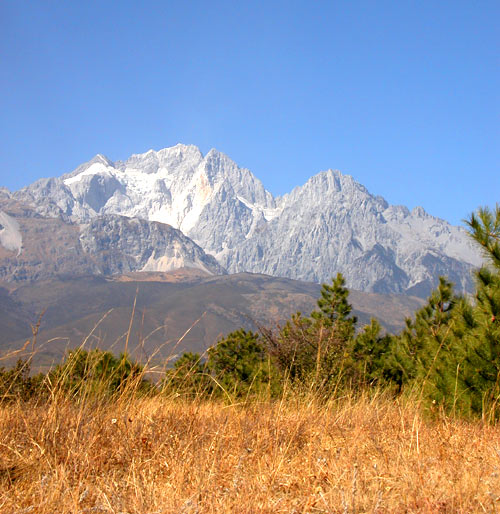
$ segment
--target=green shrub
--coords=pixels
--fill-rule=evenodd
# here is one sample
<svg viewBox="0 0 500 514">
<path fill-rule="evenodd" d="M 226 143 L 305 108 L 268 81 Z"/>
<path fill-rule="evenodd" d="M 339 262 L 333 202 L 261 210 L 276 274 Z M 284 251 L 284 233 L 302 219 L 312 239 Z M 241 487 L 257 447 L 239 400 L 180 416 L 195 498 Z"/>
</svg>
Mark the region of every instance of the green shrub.
<svg viewBox="0 0 500 514">
<path fill-rule="evenodd" d="M 258 334 L 242 329 L 229 334 L 208 351 L 208 358 L 207 367 L 212 376 L 214 381 L 219 387 L 213 390 L 220 393 L 220 389 L 231 397 L 240 397 L 252 394 L 261 394 L 266 393 L 270 395 L 276 394 L 278 387 L 277 373 Z"/>
<path fill-rule="evenodd" d="M 132 360 L 125 354 L 115 357 L 112 353 L 98 349 L 88 351 L 80 349 L 69 352 L 64 362 L 56 367 L 49 375 L 51 383 L 55 386 L 75 396 L 88 395 L 94 395 L 107 396 L 133 392 L 145 392 L 151 389 L 151 384 L 145 380 L 143 367 Z"/>
<path fill-rule="evenodd" d="M 19 400 L 24 401 L 39 397 L 47 391 L 43 388 L 44 375 L 40 374 L 33 376 L 30 375 L 31 369 L 31 360 L 19 359 L 16 363 L 14 367 L 10 369 L 0 368 L 0 401 L 14 401 Z"/>
<path fill-rule="evenodd" d="M 208 374 L 207 366 L 198 353 L 184 352 L 175 362 L 173 368 L 168 370 L 160 386 L 160 390 L 164 393 L 177 396 L 197 398 L 203 398 L 207 397 L 212 393 L 214 382 Z"/>
</svg>

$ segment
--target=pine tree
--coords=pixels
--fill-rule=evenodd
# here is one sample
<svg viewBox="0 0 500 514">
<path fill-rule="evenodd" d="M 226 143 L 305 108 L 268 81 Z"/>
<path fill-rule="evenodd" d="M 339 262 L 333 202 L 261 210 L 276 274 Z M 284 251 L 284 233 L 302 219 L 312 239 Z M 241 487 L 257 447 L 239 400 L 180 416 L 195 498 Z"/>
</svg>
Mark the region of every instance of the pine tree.
<svg viewBox="0 0 500 514">
<path fill-rule="evenodd" d="M 387 373 L 395 380 L 400 388 L 404 386 L 416 387 L 422 397 L 435 403 L 444 404 L 451 406 L 454 401 L 454 392 L 456 388 L 456 370 L 460 357 L 457 353 L 457 343 L 454 330 L 456 322 L 456 307 L 459 300 L 453 293 L 453 285 L 444 278 L 440 277 L 438 287 L 429 297 L 426 305 L 417 311 L 414 320 L 407 318 L 406 327 L 396 340 L 393 353 L 390 359 Z"/>
<path fill-rule="evenodd" d="M 352 308 L 348 301 L 349 292 L 345 285 L 344 277 L 339 273 L 332 281 L 332 285 L 323 284 L 321 290 L 321 297 L 317 300 L 318 310 L 311 313 L 310 317 L 303 316 L 299 313 L 295 314 L 282 328 L 277 337 L 269 336 L 268 341 L 269 350 L 282 374 L 293 381 L 320 389 L 327 394 L 330 389 L 335 388 L 348 377 L 345 373 L 351 345 L 355 332 L 356 317 L 351 315 Z"/>
<path fill-rule="evenodd" d="M 350 365 L 355 372 L 354 380 L 360 385 L 371 385 L 392 382 L 393 377 L 387 363 L 388 357 L 390 356 L 393 343 L 393 337 L 388 334 L 383 334 L 380 323 L 376 319 L 372 318 L 369 325 L 366 325 L 356 336 L 353 340 L 352 347 L 350 351 L 351 360 Z"/>
<path fill-rule="evenodd" d="M 466 221 L 471 235 L 476 242 L 483 250 L 487 262 L 476 274 L 477 288 L 473 303 L 464 305 L 461 318 L 461 331 L 466 351 L 463 379 L 471 398 L 471 407 L 473 411 L 495 417 L 500 416 L 500 255 L 500 207 L 497 203 L 495 211 L 485 208 L 481 208 Z"/>
<path fill-rule="evenodd" d="M 260 340 L 259 335 L 251 331 L 240 329 L 229 334 L 208 350 L 208 361 L 207 366 L 216 381 L 223 387 L 225 392 L 231 395 L 242 396 L 253 392 L 257 393 L 265 390 L 270 393 L 274 393 L 276 376 L 275 371 L 264 346 Z"/>
<path fill-rule="evenodd" d="M 319 310 L 311 313 L 311 317 L 316 320 L 321 322 L 326 326 L 331 327 L 335 326 L 339 330 L 344 331 L 346 337 L 353 336 L 357 319 L 355 316 L 350 316 L 352 308 L 348 301 L 349 291 L 345 286 L 345 280 L 342 274 L 338 273 L 334 280 L 332 277 L 332 285 L 322 284 L 321 292 L 321 296 L 317 301 Z"/>
<path fill-rule="evenodd" d="M 477 243 L 482 247 L 486 258 L 491 261 L 490 263 L 497 272 L 500 272 L 500 205 L 497 204 L 494 212 L 487 207 L 479 208 L 477 214 L 473 212 L 468 220 L 464 220 L 469 227 L 470 234 Z"/>
<path fill-rule="evenodd" d="M 132 360 L 128 355 L 123 353 L 117 357 L 110 352 L 104 351 L 97 348 L 87 351 L 80 348 L 69 352 L 64 362 L 56 367 L 49 375 L 51 382 L 68 391 L 75 396 L 82 395 L 110 395 L 132 389 L 136 390 L 147 391 L 151 389 L 151 384 L 145 380 L 143 366 Z"/>
</svg>

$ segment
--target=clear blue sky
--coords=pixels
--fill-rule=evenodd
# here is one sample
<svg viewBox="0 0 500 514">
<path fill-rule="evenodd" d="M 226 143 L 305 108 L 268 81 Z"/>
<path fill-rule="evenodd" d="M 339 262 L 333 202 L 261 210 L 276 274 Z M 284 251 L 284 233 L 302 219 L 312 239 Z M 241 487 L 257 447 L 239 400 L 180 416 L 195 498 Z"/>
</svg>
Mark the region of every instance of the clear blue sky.
<svg viewBox="0 0 500 514">
<path fill-rule="evenodd" d="M 500 202 L 498 37 L 495 33 L 500 21 L 500 1 L 398 1 L 239 1 L 40 1 L 4 0 L 0 2 L 1 113 L 0 140 L 0 184 L 14 191 L 38 178 L 63 174 L 100 152 L 115 160 L 180 142 L 198 145 L 204 153 L 214 146 L 250 170 L 275 194 L 287 192 L 321 170 L 333 168 L 352 175 L 373 193 L 383 195 L 389 202 L 423 207 L 432 214 L 457 223 L 478 206 Z"/>
</svg>

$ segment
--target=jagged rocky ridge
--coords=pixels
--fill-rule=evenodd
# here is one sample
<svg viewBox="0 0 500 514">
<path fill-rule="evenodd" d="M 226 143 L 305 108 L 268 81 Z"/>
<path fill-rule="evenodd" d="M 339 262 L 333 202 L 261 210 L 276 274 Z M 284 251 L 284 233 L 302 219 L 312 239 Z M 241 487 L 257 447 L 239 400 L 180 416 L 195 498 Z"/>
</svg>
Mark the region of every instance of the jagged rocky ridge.
<svg viewBox="0 0 500 514">
<path fill-rule="evenodd" d="M 446 275 L 463 291 L 472 289 L 471 269 L 480 263 L 480 256 L 469 241 L 464 230 L 428 214 L 420 207 L 410 212 L 406 207 L 389 205 L 383 198 L 372 195 L 351 177 L 331 170 L 316 174 L 304 185 L 281 197 L 274 198 L 250 171 L 239 167 L 227 156 L 213 149 L 204 156 L 196 146 L 179 145 L 156 152 L 152 150 L 114 163 L 101 154 L 61 178 L 42 179 L 12 195 L 15 199 L 31 205 L 38 213 L 82 224 L 94 223 L 94 217 L 116 215 L 168 224 L 180 230 L 218 260 L 221 266 L 232 272 L 249 271 L 319 282 L 327 280 L 339 271 L 345 275 L 349 286 L 363 291 L 408 293 L 424 296 L 435 286 L 439 275 Z M 140 250 L 132 241 L 131 255 Z M 122 248 L 129 243 L 120 242 Z"/>
<path fill-rule="evenodd" d="M 0 281 L 17 282 L 43 280 L 62 275 L 111 275 L 137 271 L 168 271 L 183 267 L 198 268 L 210 274 L 222 274 L 226 273 L 213 257 L 205 253 L 199 246 L 177 229 L 165 224 L 115 215 L 96 216 L 80 225 L 64 219 L 44 217 L 24 205 L 5 196 L 0 198 Z"/>
</svg>

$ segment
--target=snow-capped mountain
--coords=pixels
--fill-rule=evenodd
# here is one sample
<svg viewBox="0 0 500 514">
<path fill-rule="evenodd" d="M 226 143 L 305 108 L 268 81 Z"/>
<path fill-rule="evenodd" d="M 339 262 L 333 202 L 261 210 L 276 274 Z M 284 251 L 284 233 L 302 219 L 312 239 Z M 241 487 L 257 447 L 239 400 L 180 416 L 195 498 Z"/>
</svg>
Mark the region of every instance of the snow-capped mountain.
<svg viewBox="0 0 500 514">
<path fill-rule="evenodd" d="M 281 197 L 274 198 L 250 171 L 239 167 L 227 156 L 213 149 L 204 156 L 197 147 L 178 144 L 171 148 L 134 155 L 125 161 L 112 162 L 101 154 L 61 178 L 42 179 L 12 195 L 18 200 L 30 204 L 42 215 L 60 217 L 82 224 L 94 223 L 94 218 L 105 215 L 116 215 L 169 224 L 180 230 L 218 260 L 230 272 L 249 271 L 304 280 L 324 281 L 340 271 L 345 275 L 349 286 L 360 290 L 382 292 L 409 292 L 425 296 L 436 283 L 439 275 L 446 275 L 456 283 L 459 290 L 472 289 L 471 269 L 480 263 L 480 255 L 473 247 L 464 230 L 429 215 L 420 207 L 410 212 L 406 207 L 389 205 L 383 198 L 372 195 L 351 177 L 331 170 L 314 175 L 306 184 Z"/>
</svg>

